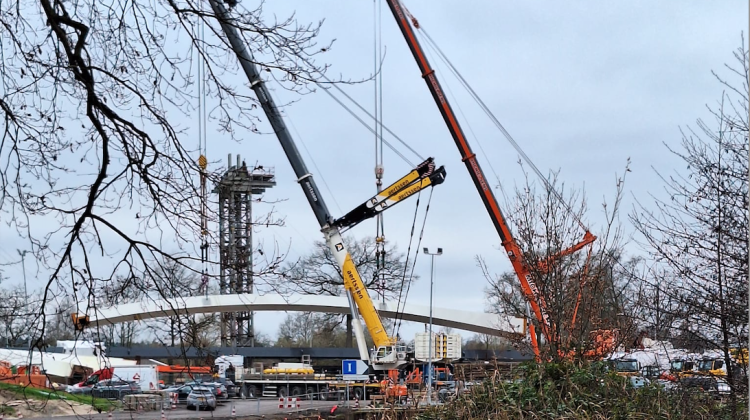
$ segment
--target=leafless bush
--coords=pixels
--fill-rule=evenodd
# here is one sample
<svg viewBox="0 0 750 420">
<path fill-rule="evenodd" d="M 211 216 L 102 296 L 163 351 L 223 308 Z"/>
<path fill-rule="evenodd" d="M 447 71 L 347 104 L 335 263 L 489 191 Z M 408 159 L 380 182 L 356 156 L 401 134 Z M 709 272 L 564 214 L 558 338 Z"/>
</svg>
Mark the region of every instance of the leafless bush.
<svg viewBox="0 0 750 420">
<path fill-rule="evenodd" d="M 624 241 L 619 220 L 620 203 L 624 189 L 624 176 L 616 178 L 616 195 L 612 204 L 603 203 L 602 207 L 606 222 L 596 233 L 598 238 L 591 248 L 587 247 L 575 253 L 555 257 L 580 241 L 584 233 L 581 222 L 587 211 L 587 203 L 583 191 L 572 189 L 559 196 L 549 187 L 539 191 L 527 173 L 525 184 L 515 190 L 512 198 L 506 197 L 507 220 L 516 232 L 515 239 L 524 253 L 524 258 L 546 307 L 549 318 L 550 337 L 546 337 L 545 353 L 554 358 L 574 352 L 582 354 L 596 349 L 595 336 L 603 334 L 600 329 L 615 332 L 615 339 L 629 336 L 633 327 L 624 315 L 632 309 L 633 303 L 626 292 L 631 286 L 625 267 L 629 262 L 623 252 Z M 486 293 L 491 310 L 502 315 L 527 317 L 531 315 L 517 276 L 513 271 L 493 277 L 482 257 L 477 257 L 478 263 L 489 283 Z M 557 176 L 551 179 L 551 187 L 565 192 L 565 184 L 558 185 Z M 537 325 L 537 334 L 541 336 L 542 329 Z"/>
<path fill-rule="evenodd" d="M 641 236 L 643 245 L 654 261 L 654 267 L 644 276 L 651 297 L 650 302 L 658 302 L 662 307 L 651 306 L 652 312 L 659 311 L 659 318 L 672 337 L 697 350 L 718 349 L 723 350 L 729 385 L 736 391 L 746 389 L 747 377 L 747 366 L 733 364 L 731 348 L 746 347 L 748 338 L 748 146 L 748 108 L 750 63 L 743 39 L 742 47 L 735 51 L 735 63 L 726 66 L 730 79 L 713 73 L 726 90 L 717 104 L 708 107 L 714 121 L 697 120 L 696 125 L 682 130 L 682 140 L 678 148 L 665 142 L 667 149 L 681 159 L 686 166 L 670 175 L 655 169 L 663 184 L 667 198 L 652 197 L 649 203 L 639 202 L 631 213 L 631 220 Z"/>
</svg>

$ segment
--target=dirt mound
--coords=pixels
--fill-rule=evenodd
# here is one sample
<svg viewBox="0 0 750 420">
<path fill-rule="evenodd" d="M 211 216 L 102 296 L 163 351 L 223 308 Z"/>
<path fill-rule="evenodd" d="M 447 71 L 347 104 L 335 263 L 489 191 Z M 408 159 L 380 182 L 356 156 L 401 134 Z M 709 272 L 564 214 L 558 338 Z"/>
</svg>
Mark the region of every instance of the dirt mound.
<svg viewBox="0 0 750 420">
<path fill-rule="evenodd" d="M 29 397 L 25 397 L 14 392 L 4 390 L 0 390 L 0 405 L 5 416 L 12 418 L 21 415 L 25 418 L 73 415 L 83 415 L 97 412 L 94 408 L 89 405 L 81 404 L 76 402 L 54 399 L 41 399 Z"/>
</svg>

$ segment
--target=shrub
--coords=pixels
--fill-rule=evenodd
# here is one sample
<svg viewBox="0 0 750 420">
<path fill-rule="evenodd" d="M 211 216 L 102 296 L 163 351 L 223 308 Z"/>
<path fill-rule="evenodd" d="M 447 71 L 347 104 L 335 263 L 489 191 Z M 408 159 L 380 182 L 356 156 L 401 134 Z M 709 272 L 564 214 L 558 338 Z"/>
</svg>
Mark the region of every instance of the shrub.
<svg viewBox="0 0 750 420">
<path fill-rule="evenodd" d="M 687 420 L 694 419 L 723 419 L 748 418 L 747 399 L 741 396 L 734 406 L 710 393 L 677 389 L 668 389 L 657 383 L 634 389 L 629 379 L 607 370 L 604 364 L 596 363 L 579 366 L 571 363 L 559 363 L 537 364 L 530 363 L 522 366 L 517 370 L 513 379 L 492 379 L 474 387 L 469 392 L 442 406 L 434 407 L 419 415 L 420 419 L 462 420 L 483 419 L 572 419 L 588 420 L 653 419 Z"/>
</svg>

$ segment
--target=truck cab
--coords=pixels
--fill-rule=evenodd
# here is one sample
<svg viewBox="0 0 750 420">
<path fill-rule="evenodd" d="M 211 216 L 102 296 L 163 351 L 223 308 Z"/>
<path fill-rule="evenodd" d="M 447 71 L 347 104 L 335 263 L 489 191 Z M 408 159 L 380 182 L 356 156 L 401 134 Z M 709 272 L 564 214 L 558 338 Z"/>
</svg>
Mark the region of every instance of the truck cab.
<svg viewBox="0 0 750 420">
<path fill-rule="evenodd" d="M 112 379 L 113 373 L 113 369 L 109 368 L 95 371 L 90 375 L 83 381 L 66 387 L 66 392 L 70 393 L 79 394 L 86 394 L 91 393 L 94 385 L 101 381 Z"/>
<path fill-rule="evenodd" d="M 618 375 L 625 376 L 641 376 L 641 366 L 639 361 L 635 359 L 627 358 L 622 358 L 620 359 L 616 359 L 612 361 L 613 369 Z"/>
<path fill-rule="evenodd" d="M 726 369 L 724 365 L 724 360 L 719 358 L 705 358 L 698 361 L 696 365 L 696 372 L 702 375 L 719 376 L 726 376 Z"/>
<path fill-rule="evenodd" d="M 670 362 L 670 371 L 673 375 L 682 376 L 687 375 L 693 372 L 695 367 L 695 363 L 691 360 L 685 359 L 675 359 Z"/>
</svg>

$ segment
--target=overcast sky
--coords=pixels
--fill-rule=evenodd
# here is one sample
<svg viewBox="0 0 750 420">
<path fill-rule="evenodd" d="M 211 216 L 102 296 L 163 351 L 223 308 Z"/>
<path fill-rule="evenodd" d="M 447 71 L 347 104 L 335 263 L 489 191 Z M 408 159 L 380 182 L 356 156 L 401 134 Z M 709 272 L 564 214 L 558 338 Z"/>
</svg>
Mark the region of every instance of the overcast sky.
<svg viewBox="0 0 750 420">
<path fill-rule="evenodd" d="M 586 221 L 595 232 L 602 222 L 600 202 L 614 197 L 616 176 L 622 173 L 628 157 L 632 162 L 626 185 L 625 210 L 631 209 L 634 196 L 646 201 L 649 193 L 659 194 L 659 184 L 652 167 L 665 171 L 679 168 L 662 143 L 679 144 L 679 128 L 707 115 L 705 104 L 718 101 L 723 87 L 710 74 L 732 60 L 732 51 L 740 46 L 742 31 L 747 31 L 747 2 L 736 0 L 718 2 L 650 1 L 511 2 L 507 1 L 409 0 L 407 7 L 542 171 L 560 170 L 560 178 L 570 187 L 584 187 L 591 206 Z M 382 5 L 382 40 L 386 55 L 383 70 L 384 123 L 424 156 L 432 156 L 447 169 L 447 182 L 435 189 L 422 246 L 442 247 L 445 253 L 436 259 L 434 306 L 480 311 L 484 309 L 483 290 L 486 284 L 473 258 L 482 254 L 496 273 L 512 269 L 507 258 L 499 249 L 499 239 L 406 44 L 386 4 Z M 274 89 L 278 102 L 298 101 L 284 109 L 294 134 L 301 147 L 332 211 L 340 216 L 374 194 L 374 136 L 324 93 L 296 97 L 286 91 Z M 291 245 L 291 258 L 305 254 L 322 234 L 275 136 L 249 134 L 240 145 L 209 132 L 208 160 L 225 160 L 227 153 L 239 153 L 249 162 L 275 167 L 278 185 L 266 194 L 267 200 L 286 200 L 274 206 L 286 219 L 286 227 L 257 230 L 256 237 L 266 243 L 278 241 L 282 250 Z M 343 2 L 303 1 L 265 2 L 265 13 L 283 18 L 294 10 L 301 22 L 325 20 L 320 36 L 322 45 L 335 38 L 333 50 L 320 57 L 332 65 L 329 75 L 361 80 L 373 74 L 374 1 Z M 487 177 L 496 184 L 489 162 L 507 191 L 523 179 L 517 154 L 432 54 L 431 59 L 455 109 L 464 113 L 464 129 L 478 155 L 480 143 L 489 160 L 481 160 Z M 411 200 L 385 213 L 386 238 L 406 251 L 416 199 Z M 423 278 L 411 288 L 409 303 L 427 304 L 429 295 L 429 260 L 421 255 L 415 271 Z M 386 185 L 411 170 L 410 166 L 388 150 L 384 160 Z M 344 88 L 372 112 L 374 101 L 372 82 Z M 256 329 L 273 336 L 283 315 L 262 313 L 256 315 Z M 358 225 L 351 233 L 359 237 L 375 235 L 374 221 Z M 15 246 L 0 245 L 0 260 L 16 256 Z M 424 327 L 415 324 L 403 329 L 401 335 L 408 338 Z M 6 273 L 18 281 L 18 268 L 9 268 Z M 627 232 L 632 231 L 625 217 L 622 222 Z M 42 281 L 31 280 L 30 286 L 39 287 Z"/>
</svg>

